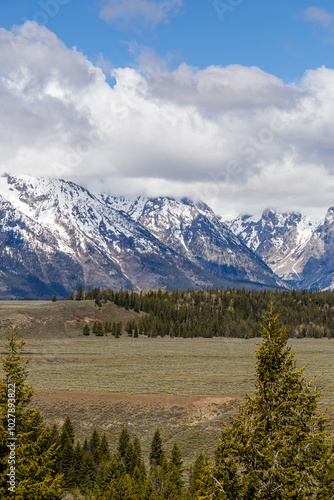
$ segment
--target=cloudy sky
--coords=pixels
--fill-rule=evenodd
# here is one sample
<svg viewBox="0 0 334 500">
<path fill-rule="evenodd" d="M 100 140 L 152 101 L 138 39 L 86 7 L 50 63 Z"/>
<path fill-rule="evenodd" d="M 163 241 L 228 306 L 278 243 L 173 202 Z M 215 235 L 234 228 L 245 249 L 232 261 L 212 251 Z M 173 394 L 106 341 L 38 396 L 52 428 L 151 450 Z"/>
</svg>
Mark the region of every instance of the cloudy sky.
<svg viewBox="0 0 334 500">
<path fill-rule="evenodd" d="M 66 178 L 96 191 L 107 191 L 113 194 L 188 197 L 205 201 L 226 218 L 241 213 L 256 213 L 269 207 L 321 215 L 334 203 L 334 10 L 332 2 L 245 0 L 14 0 L 0 4 L 0 172 Z"/>
</svg>

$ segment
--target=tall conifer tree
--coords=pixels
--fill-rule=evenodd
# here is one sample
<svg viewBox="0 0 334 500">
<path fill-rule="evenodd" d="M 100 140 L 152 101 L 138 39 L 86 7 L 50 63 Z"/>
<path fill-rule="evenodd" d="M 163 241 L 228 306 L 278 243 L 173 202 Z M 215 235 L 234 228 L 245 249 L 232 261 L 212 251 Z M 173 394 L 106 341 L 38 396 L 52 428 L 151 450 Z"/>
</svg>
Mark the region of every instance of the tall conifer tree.
<svg viewBox="0 0 334 500">
<path fill-rule="evenodd" d="M 0 486 L 0 498 L 7 499 L 12 497 L 18 500 L 54 500 L 59 499 L 62 476 L 55 473 L 56 444 L 52 442 L 54 436 L 50 428 L 42 429 L 42 419 L 39 411 L 28 407 L 33 394 L 33 388 L 26 383 L 28 372 L 27 368 L 28 360 L 22 362 L 22 353 L 25 342 L 19 339 L 18 330 L 16 327 L 12 334 L 6 338 L 7 343 L 5 344 L 8 354 L 1 358 L 4 376 L 0 381 Z M 15 436 L 15 466 L 15 492 L 9 491 L 8 476 L 10 464 L 8 462 L 8 443 L 14 443 L 9 439 Z M 8 412 L 11 403 L 15 405 L 15 432 L 8 429 Z M 13 389 L 15 385 L 15 396 L 8 389 Z"/>
<path fill-rule="evenodd" d="M 225 499 L 284 500 L 288 499 L 313 500 L 328 500 L 333 498 L 334 457 L 329 437 L 327 420 L 316 412 L 319 393 L 312 383 L 306 382 L 302 375 L 303 369 L 297 369 L 295 359 L 290 347 L 286 347 L 288 339 L 288 331 L 279 325 L 279 315 L 275 313 L 271 303 L 269 311 L 263 318 L 261 329 L 262 342 L 257 351 L 256 373 L 257 379 L 256 390 L 253 397 L 247 395 L 246 402 L 239 410 L 238 416 L 232 420 L 230 427 L 224 425 L 220 444 L 216 450 L 216 462 L 207 479 L 203 494 L 210 494 L 213 499 Z"/>
</svg>

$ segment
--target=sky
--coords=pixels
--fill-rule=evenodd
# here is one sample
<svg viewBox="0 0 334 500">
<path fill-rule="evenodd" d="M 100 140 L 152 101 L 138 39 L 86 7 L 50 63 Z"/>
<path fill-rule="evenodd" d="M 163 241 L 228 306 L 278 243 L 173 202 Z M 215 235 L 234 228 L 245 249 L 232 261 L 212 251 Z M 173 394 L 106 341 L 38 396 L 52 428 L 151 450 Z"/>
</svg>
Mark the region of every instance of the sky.
<svg viewBox="0 0 334 500">
<path fill-rule="evenodd" d="M 184 197 L 204 201 L 226 219 L 241 213 L 258 213 L 267 208 L 300 211 L 309 215 L 324 216 L 328 207 L 334 205 L 334 7 L 330 1 L 324 1 L 214 0 L 14 0 L 0 4 L 0 173 L 25 174 L 62 178 L 74 181 L 93 191 L 133 197 L 138 195 Z"/>
</svg>

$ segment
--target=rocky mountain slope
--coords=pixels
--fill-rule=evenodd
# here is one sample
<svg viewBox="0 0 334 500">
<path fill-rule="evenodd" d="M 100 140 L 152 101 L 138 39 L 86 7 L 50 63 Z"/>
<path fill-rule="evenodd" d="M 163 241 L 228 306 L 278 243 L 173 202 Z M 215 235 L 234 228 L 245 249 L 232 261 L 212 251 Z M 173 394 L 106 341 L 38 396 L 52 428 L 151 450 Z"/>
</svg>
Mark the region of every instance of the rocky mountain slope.
<svg viewBox="0 0 334 500">
<path fill-rule="evenodd" d="M 167 197 L 151 199 L 140 197 L 133 200 L 108 196 L 104 198 L 105 203 L 112 208 L 120 210 L 127 214 L 135 221 L 144 227 L 160 241 L 167 246 L 174 249 L 193 263 L 212 274 L 218 278 L 227 278 L 231 280 L 248 281 L 273 284 L 273 277 L 268 267 L 258 258 L 247 247 L 207 205 L 203 203 L 196 204 L 185 198 L 180 201 Z M 275 285 L 283 285 L 280 281 L 275 278 Z"/>
<path fill-rule="evenodd" d="M 243 239 L 247 246 L 266 262 L 273 272 L 296 288 L 317 289 L 334 289 L 334 207 L 328 209 L 325 219 L 312 218 L 298 213 L 280 213 L 275 210 L 266 210 L 259 219 L 248 215 L 242 216 L 226 223 L 234 233 Z"/>
<path fill-rule="evenodd" d="M 258 257 L 205 205 L 194 205 L 188 200 L 178 202 L 169 198 L 128 200 L 103 196 L 96 197 L 83 188 L 71 182 L 52 179 L 37 179 L 26 176 L 5 176 L 0 179 L 0 297 L 46 297 L 54 293 L 65 297 L 81 283 L 87 288 L 95 286 L 132 289 L 157 288 L 185 288 L 240 286 L 282 286 L 281 282 L 263 261 Z"/>
</svg>

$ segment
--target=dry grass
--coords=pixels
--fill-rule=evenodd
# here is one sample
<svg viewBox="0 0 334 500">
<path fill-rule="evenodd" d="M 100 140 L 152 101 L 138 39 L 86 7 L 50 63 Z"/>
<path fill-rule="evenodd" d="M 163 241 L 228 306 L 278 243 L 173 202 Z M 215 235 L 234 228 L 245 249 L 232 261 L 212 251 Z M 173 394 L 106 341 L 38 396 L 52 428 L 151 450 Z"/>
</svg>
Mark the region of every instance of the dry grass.
<svg viewBox="0 0 334 500">
<path fill-rule="evenodd" d="M 89 435 L 94 427 L 107 433 L 112 449 L 116 448 L 116 441 L 122 426 L 127 425 L 132 435 L 138 434 L 142 442 L 143 450 L 147 454 L 154 431 L 159 426 L 164 438 L 166 449 L 170 449 L 175 440 L 179 443 L 185 456 L 185 464 L 189 465 L 200 450 L 211 455 L 219 436 L 221 420 L 234 413 L 238 403 L 246 393 L 254 390 L 254 374 L 255 350 L 258 339 L 151 339 L 142 337 L 135 339 L 124 336 L 119 339 L 111 337 L 80 336 L 85 319 L 95 314 L 103 316 L 103 321 L 111 316 L 136 314 L 121 310 L 110 304 L 100 312 L 95 309 L 93 304 L 68 302 L 52 304 L 39 302 L 35 303 L 10 304 L 6 307 L 0 303 L 1 324 L 19 315 L 23 311 L 21 319 L 26 328 L 24 336 L 26 341 L 25 354 L 30 359 L 29 372 L 29 381 L 35 388 L 34 405 L 40 408 L 47 423 L 57 422 L 61 426 L 66 414 L 71 415 L 79 438 Z M 320 339 L 296 339 L 289 342 L 296 355 L 299 366 L 308 365 L 305 371 L 305 379 L 316 377 L 316 383 L 322 388 L 321 409 L 327 407 L 330 416 L 334 417 L 334 340 Z M 33 329 L 34 324 L 42 325 L 35 336 Z M 3 331 L 0 349 L 4 352 Z M 48 318 L 47 311 L 52 313 Z"/>
</svg>

